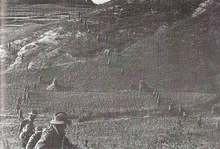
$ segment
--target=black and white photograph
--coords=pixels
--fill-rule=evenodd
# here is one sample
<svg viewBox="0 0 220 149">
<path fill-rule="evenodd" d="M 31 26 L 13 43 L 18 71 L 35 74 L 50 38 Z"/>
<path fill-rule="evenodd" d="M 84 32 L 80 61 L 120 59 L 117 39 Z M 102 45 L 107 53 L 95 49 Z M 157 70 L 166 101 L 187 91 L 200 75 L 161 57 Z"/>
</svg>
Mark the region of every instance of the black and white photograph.
<svg viewBox="0 0 220 149">
<path fill-rule="evenodd" d="M 220 149 L 220 0 L 215 0 L 0 0 L 0 149 Z"/>
</svg>

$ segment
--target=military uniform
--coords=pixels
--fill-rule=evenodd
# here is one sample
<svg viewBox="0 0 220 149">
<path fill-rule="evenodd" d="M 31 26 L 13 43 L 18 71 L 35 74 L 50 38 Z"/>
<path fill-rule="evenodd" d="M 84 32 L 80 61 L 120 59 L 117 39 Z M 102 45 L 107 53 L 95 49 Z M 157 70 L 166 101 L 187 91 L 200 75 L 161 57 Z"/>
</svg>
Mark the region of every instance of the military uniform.
<svg viewBox="0 0 220 149">
<path fill-rule="evenodd" d="M 42 127 L 38 127 L 40 126 L 36 127 L 35 132 L 29 139 L 29 140 L 27 144 L 26 149 L 33 149 L 35 146 L 37 142 L 38 142 L 41 137 L 42 131 Z"/>
<path fill-rule="evenodd" d="M 65 137 L 65 133 L 63 134 L 59 134 L 55 127 L 52 124 L 50 127 L 44 130 L 43 131 L 40 139 L 37 143 L 34 149 L 77 149 L 77 147 L 69 142 L 68 138 Z"/>
<path fill-rule="evenodd" d="M 25 149 L 27 142 L 28 144 L 28 141 L 32 134 L 34 134 L 34 130 L 35 128 L 33 123 L 35 118 L 37 117 L 37 112 L 36 110 L 32 110 L 31 113 L 28 113 L 29 115 L 28 119 L 26 119 L 23 121 L 22 122 L 20 126 L 19 133 L 19 138 L 21 141 L 23 149 L 24 147 Z"/>
<path fill-rule="evenodd" d="M 25 119 L 22 123 L 19 130 L 19 138 L 20 138 L 22 143 L 22 147 L 26 147 L 26 143 L 27 144 L 30 137 L 34 132 L 34 128 L 35 128 L 33 124 L 33 121 L 28 120 L 30 119 Z"/>
<path fill-rule="evenodd" d="M 50 121 L 50 125 L 49 128 L 45 129 L 42 133 L 40 140 L 37 143 L 34 149 L 77 149 L 79 148 L 75 145 L 71 144 L 65 135 L 65 131 L 66 125 L 70 125 L 71 123 L 71 122 L 68 118 L 67 114 L 64 112 L 57 112 L 54 116 L 54 118 Z"/>
</svg>

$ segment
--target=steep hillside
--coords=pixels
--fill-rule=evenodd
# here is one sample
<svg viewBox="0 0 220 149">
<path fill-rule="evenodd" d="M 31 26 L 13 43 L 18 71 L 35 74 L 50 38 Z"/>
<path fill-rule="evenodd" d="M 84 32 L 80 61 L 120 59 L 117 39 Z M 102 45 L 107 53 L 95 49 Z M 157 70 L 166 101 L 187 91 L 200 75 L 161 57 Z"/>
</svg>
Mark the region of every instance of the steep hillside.
<svg viewBox="0 0 220 149">
<path fill-rule="evenodd" d="M 131 80 L 137 83 L 141 79 L 158 88 L 166 90 L 195 91 L 205 91 L 212 92 L 218 90 L 219 58 L 219 31 L 219 4 L 216 0 L 198 1 L 182 1 L 179 3 L 169 2 L 151 3 L 147 1 L 144 3 L 125 3 L 114 1 L 89 9 L 71 9 L 62 7 L 63 14 L 56 11 L 62 8 L 58 8 L 54 11 L 48 11 L 52 5 L 45 5 L 45 13 L 41 16 L 44 20 L 50 18 L 48 22 L 37 20 L 29 21 L 11 36 L 13 30 L 5 31 L 8 38 L 14 51 L 7 51 L 6 64 L 6 71 L 8 75 L 8 82 L 12 84 L 14 76 L 23 74 L 25 80 L 31 82 L 36 81 L 39 75 L 43 76 L 46 81 L 45 87 L 56 77 L 59 83 L 73 88 L 77 90 L 107 90 L 130 89 Z M 44 5 L 33 5 L 31 11 L 39 9 Z M 79 12 L 81 12 L 81 16 L 77 16 Z"/>
</svg>

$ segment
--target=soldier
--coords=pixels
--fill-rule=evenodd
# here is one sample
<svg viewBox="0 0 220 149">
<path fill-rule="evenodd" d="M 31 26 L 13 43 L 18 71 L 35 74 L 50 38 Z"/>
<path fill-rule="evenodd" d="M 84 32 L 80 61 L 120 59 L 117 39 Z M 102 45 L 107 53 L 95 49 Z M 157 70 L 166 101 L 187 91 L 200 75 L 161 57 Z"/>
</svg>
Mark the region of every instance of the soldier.
<svg viewBox="0 0 220 149">
<path fill-rule="evenodd" d="M 124 69 L 121 69 L 120 73 L 121 71 L 121 75 L 124 75 Z"/>
<path fill-rule="evenodd" d="M 19 112 L 20 108 L 20 104 L 17 103 L 16 108 L 17 114 Z"/>
<path fill-rule="evenodd" d="M 143 89 L 143 82 L 144 81 L 140 80 L 139 85 L 139 92 L 142 93 Z"/>
<path fill-rule="evenodd" d="M 35 133 L 33 134 L 32 135 L 29 139 L 28 143 L 27 144 L 26 149 L 33 149 L 34 148 L 36 144 L 39 140 L 41 137 L 42 131 L 42 127 L 41 126 L 37 126 L 35 129 Z"/>
<path fill-rule="evenodd" d="M 17 104 L 21 105 L 22 99 L 20 96 L 17 100 Z"/>
<path fill-rule="evenodd" d="M 172 101 L 170 105 L 169 104 L 169 109 L 170 113 L 173 113 L 174 111 L 174 105 Z"/>
<path fill-rule="evenodd" d="M 216 130 L 219 131 L 220 129 L 220 120 L 218 120 L 216 124 Z"/>
<path fill-rule="evenodd" d="M 19 109 L 19 118 L 17 119 L 22 120 L 24 119 L 23 114 L 23 110 L 21 109 Z"/>
<path fill-rule="evenodd" d="M 37 83 L 35 81 L 33 85 L 34 90 L 38 89 L 37 88 Z"/>
<path fill-rule="evenodd" d="M 178 117 L 179 119 L 179 117 L 182 118 L 183 114 L 183 109 L 182 104 L 179 108 Z"/>
<path fill-rule="evenodd" d="M 75 149 L 79 148 L 77 146 L 70 143 L 68 139 L 65 135 L 65 130 L 67 126 L 71 124 L 71 122 L 68 118 L 67 114 L 64 112 L 59 112 L 55 114 L 53 119 L 50 122 L 50 126 L 42 132 L 41 138 L 40 139 L 37 143 L 35 147 L 35 149 L 71 149 Z"/>
<path fill-rule="evenodd" d="M 34 126 L 33 124 L 34 120 L 37 116 L 37 112 L 36 110 L 32 110 L 31 113 L 28 113 L 29 115 L 28 119 L 26 119 L 21 123 L 19 131 L 19 139 L 21 140 L 22 144 L 22 148 L 25 148 L 31 135 L 34 133 Z"/>
<path fill-rule="evenodd" d="M 202 115 L 199 115 L 197 120 L 197 124 L 200 129 L 202 125 Z"/>
<path fill-rule="evenodd" d="M 159 95 L 159 93 L 156 100 L 158 107 L 161 103 L 161 99 Z"/>
<path fill-rule="evenodd" d="M 131 90 L 134 90 L 135 88 L 134 82 L 132 81 L 130 85 Z"/>
<path fill-rule="evenodd" d="M 187 117 L 185 110 L 183 113 L 183 121 L 186 121 L 186 117 Z"/>
<path fill-rule="evenodd" d="M 30 91 L 28 90 L 26 94 L 26 100 L 30 100 Z"/>
<path fill-rule="evenodd" d="M 111 60 L 108 60 L 107 63 L 108 66 L 112 65 L 111 64 Z"/>
<path fill-rule="evenodd" d="M 38 78 L 39 83 L 42 83 L 42 77 L 41 74 Z"/>
<path fill-rule="evenodd" d="M 81 13 L 79 11 L 78 16 L 79 20 L 81 17 Z"/>
</svg>

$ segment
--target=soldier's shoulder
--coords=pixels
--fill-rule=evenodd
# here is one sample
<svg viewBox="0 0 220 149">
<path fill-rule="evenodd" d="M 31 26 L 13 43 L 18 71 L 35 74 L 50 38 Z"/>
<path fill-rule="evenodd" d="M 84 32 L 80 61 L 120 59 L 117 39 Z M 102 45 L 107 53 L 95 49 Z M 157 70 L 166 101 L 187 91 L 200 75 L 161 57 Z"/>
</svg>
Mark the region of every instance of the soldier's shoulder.
<svg viewBox="0 0 220 149">
<path fill-rule="evenodd" d="M 29 121 L 28 119 L 24 119 L 21 123 L 23 125 L 27 124 Z"/>
<path fill-rule="evenodd" d="M 51 136 L 54 134 L 54 130 L 50 127 L 46 127 L 48 128 L 44 128 L 42 131 L 42 137 L 46 137 Z"/>
</svg>

